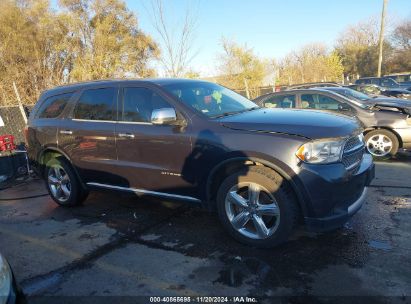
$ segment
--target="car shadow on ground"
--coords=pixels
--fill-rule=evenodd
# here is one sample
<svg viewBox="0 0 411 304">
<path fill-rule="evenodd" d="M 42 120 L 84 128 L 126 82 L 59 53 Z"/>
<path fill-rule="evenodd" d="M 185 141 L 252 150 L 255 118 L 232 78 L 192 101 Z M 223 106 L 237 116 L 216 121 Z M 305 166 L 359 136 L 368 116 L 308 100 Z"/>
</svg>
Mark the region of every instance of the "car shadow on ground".
<svg viewBox="0 0 411 304">
<path fill-rule="evenodd" d="M 401 151 L 400 151 L 393 157 L 387 157 L 386 159 L 378 160 L 374 158 L 375 163 L 376 162 L 387 163 L 411 163 L 411 151 L 403 150 Z"/>
</svg>

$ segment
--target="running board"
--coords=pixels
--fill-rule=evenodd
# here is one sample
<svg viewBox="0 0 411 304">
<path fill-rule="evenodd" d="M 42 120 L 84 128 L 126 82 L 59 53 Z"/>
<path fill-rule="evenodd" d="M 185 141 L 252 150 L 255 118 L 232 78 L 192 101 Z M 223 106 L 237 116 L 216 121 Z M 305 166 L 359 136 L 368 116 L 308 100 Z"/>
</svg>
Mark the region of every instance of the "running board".
<svg viewBox="0 0 411 304">
<path fill-rule="evenodd" d="M 149 195 L 166 198 L 171 198 L 188 201 L 199 203 L 202 201 L 198 199 L 193 197 L 188 196 L 178 195 L 168 193 L 152 191 L 140 189 L 123 187 L 105 184 L 90 182 L 86 184 L 89 186 L 92 186 L 109 189 L 131 192 L 132 192 L 136 194 Z"/>
</svg>

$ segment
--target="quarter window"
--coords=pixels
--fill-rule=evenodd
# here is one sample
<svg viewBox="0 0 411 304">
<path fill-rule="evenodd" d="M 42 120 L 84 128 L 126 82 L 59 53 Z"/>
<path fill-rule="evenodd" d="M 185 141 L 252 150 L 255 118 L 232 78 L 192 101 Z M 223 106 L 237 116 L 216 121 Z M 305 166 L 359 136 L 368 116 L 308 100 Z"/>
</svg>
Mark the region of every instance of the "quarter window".
<svg viewBox="0 0 411 304">
<path fill-rule="evenodd" d="M 271 108 L 294 108 L 295 106 L 295 95 L 284 95 L 282 96 L 272 96 L 265 99 L 264 103 L 264 107 Z"/>
<path fill-rule="evenodd" d="M 38 115 L 39 118 L 55 118 L 59 116 L 62 112 L 67 104 L 73 93 L 66 93 L 68 94 L 63 94 L 55 96 L 50 97 L 44 101 L 39 110 Z"/>
<path fill-rule="evenodd" d="M 113 88 L 103 88 L 101 89 L 93 89 L 84 91 L 79 100 L 74 110 L 74 118 L 78 119 L 97 120 L 114 120 L 113 108 L 114 102 L 116 95 L 117 89 Z"/>
<path fill-rule="evenodd" d="M 121 120 L 131 122 L 151 122 L 151 117 L 153 110 L 163 108 L 169 108 L 171 107 L 168 102 L 152 90 L 145 88 L 133 88 L 124 88 L 122 115 Z"/>
</svg>

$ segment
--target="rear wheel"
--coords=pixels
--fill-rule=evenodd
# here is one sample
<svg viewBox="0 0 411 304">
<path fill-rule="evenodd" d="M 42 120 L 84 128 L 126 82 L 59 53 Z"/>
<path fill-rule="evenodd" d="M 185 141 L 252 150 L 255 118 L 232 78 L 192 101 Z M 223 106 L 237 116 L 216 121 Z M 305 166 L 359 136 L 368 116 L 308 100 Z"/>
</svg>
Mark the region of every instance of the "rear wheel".
<svg viewBox="0 0 411 304">
<path fill-rule="evenodd" d="M 225 179 L 218 190 L 217 199 L 218 211 L 221 222 L 226 229 L 234 238 L 243 243 L 257 247 L 273 247 L 286 241 L 292 233 L 298 217 L 298 207 L 290 188 L 280 175 L 268 168 L 257 166 L 253 166 L 244 169 L 229 176 Z"/>
<path fill-rule="evenodd" d="M 399 146 L 399 141 L 395 134 L 387 130 L 383 129 L 379 129 L 368 132 L 365 136 L 366 147 L 369 153 L 373 155 L 375 158 L 380 159 L 388 158 L 397 154 Z"/>
<path fill-rule="evenodd" d="M 80 183 L 74 171 L 68 161 L 61 157 L 57 157 L 59 158 L 54 158 L 48 161 L 46 165 L 46 184 L 50 195 L 56 203 L 62 206 L 74 206 L 82 203 L 86 198 L 88 193 L 82 188 Z"/>
</svg>

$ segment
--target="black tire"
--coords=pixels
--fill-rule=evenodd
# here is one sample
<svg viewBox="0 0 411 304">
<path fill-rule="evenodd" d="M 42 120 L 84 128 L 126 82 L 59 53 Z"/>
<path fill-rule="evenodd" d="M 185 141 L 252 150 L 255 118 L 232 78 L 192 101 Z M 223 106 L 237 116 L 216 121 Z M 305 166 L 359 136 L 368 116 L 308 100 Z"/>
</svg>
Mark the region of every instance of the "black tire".
<svg viewBox="0 0 411 304">
<path fill-rule="evenodd" d="M 83 188 L 79 180 L 70 163 L 63 157 L 56 157 L 58 158 L 53 158 L 47 162 L 45 172 L 45 181 L 47 189 L 49 194 L 52 198 L 58 205 L 66 207 L 70 207 L 79 205 L 86 199 L 88 195 L 88 191 Z M 70 188 L 70 194 L 63 198 L 56 197 L 53 192 L 51 183 L 49 179 L 51 172 L 55 170 L 55 168 L 60 168 L 66 173 L 69 180 Z"/>
<path fill-rule="evenodd" d="M 377 129 L 372 131 L 371 131 L 366 134 L 365 137 L 366 148 L 369 153 L 377 160 L 388 159 L 396 155 L 398 151 L 399 147 L 399 141 L 396 135 L 388 130 L 384 129 Z M 392 147 L 388 154 L 383 155 L 379 155 L 372 151 L 372 144 L 368 142 L 380 135 L 387 137 L 392 143 Z"/>
<path fill-rule="evenodd" d="M 288 183 L 276 172 L 268 168 L 261 166 L 250 166 L 239 171 L 227 177 L 222 183 L 217 194 L 217 207 L 220 220 L 222 224 L 232 237 L 245 244 L 260 248 L 271 248 L 287 241 L 298 222 L 299 212 L 299 208 L 293 192 Z M 226 198 L 229 193 L 230 189 L 240 183 L 248 183 L 256 184 L 266 189 L 274 198 L 278 206 L 280 215 L 279 218 L 279 224 L 273 234 L 266 238 L 262 239 L 255 239 L 244 235 L 235 229 L 230 221 L 229 216 L 226 210 Z"/>
</svg>

